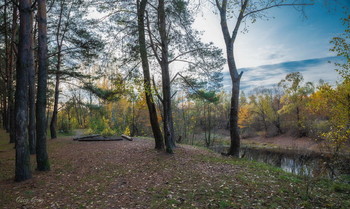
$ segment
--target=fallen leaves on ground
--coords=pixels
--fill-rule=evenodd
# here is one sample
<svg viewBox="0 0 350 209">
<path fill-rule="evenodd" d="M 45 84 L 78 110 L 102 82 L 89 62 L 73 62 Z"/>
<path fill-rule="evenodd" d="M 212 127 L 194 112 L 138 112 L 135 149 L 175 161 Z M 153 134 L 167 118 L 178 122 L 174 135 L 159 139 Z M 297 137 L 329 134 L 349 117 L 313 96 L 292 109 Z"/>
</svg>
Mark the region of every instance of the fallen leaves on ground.
<svg viewBox="0 0 350 209">
<path fill-rule="evenodd" d="M 13 182 L 14 164 L 14 150 L 9 148 L 0 153 L 0 208 L 18 208 L 244 208 L 267 207 L 281 208 L 315 206 L 324 207 L 338 207 L 349 203 L 346 194 L 332 193 L 332 198 L 325 198 L 327 194 L 333 191 L 318 187 L 317 197 L 305 199 L 303 182 L 291 174 L 287 174 L 279 170 L 246 161 L 224 157 L 204 149 L 183 145 L 175 149 L 175 154 L 171 155 L 153 149 L 154 144 L 152 140 L 137 139 L 133 141 L 91 142 L 82 142 L 72 141 L 70 137 L 56 140 L 49 140 L 49 153 L 52 170 L 48 172 L 33 172 L 33 178 L 27 181 L 19 183 Z M 35 156 L 32 156 L 33 169 L 35 166 Z M 288 178 L 297 179 L 293 181 Z"/>
</svg>

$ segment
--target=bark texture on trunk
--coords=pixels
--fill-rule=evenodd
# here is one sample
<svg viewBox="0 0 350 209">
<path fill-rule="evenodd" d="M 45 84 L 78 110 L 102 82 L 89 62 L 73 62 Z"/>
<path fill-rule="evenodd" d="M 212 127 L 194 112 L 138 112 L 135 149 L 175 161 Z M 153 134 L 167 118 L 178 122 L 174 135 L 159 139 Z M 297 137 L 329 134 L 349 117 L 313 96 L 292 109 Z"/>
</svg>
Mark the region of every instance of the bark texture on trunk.
<svg viewBox="0 0 350 209">
<path fill-rule="evenodd" d="M 31 0 L 19 0 L 20 10 L 20 16 L 19 47 L 18 51 L 19 55 L 18 60 L 19 63 L 16 76 L 17 80 L 16 90 L 15 97 L 15 111 L 16 121 L 15 125 L 16 131 L 16 158 L 15 181 L 23 181 L 31 178 L 30 161 L 30 157 L 29 152 L 27 128 L 28 122 L 28 73 L 34 66 L 32 54 L 32 34 L 31 13 L 32 13 L 31 6 Z"/>
<path fill-rule="evenodd" d="M 7 11 L 7 1 L 5 0 L 4 3 L 5 6 L 3 7 L 4 9 L 3 13 L 4 31 L 5 59 L 4 58 L 5 66 L 5 72 L 6 76 L 4 80 L 4 90 L 5 92 L 3 94 L 3 119 L 2 117 L 3 125 L 4 129 L 8 132 L 10 131 L 9 121 L 8 118 L 9 114 L 8 109 L 8 94 L 6 86 L 10 85 L 9 84 L 9 70 L 10 72 L 9 65 L 9 61 L 8 59 L 10 55 L 10 50 L 8 38 L 8 30 Z"/>
<path fill-rule="evenodd" d="M 46 129 L 47 125 L 46 118 L 46 113 L 47 99 L 46 95 L 47 87 L 47 65 L 48 67 L 47 58 L 47 23 L 46 0 L 38 0 L 38 15 L 37 19 L 38 23 L 38 83 L 37 92 L 36 115 L 36 125 L 37 143 L 36 150 L 37 170 L 42 171 L 46 171 L 50 170 L 50 166 L 47 152 L 46 139 Z"/>
<path fill-rule="evenodd" d="M 60 75 L 62 55 L 62 49 L 63 41 L 65 38 L 65 34 L 67 30 L 68 24 L 65 24 L 63 29 L 61 30 L 63 14 L 64 10 L 64 1 L 60 1 L 60 14 L 59 16 L 56 34 L 57 53 L 56 74 L 55 90 L 54 95 L 54 104 L 52 116 L 50 124 L 50 127 L 51 139 L 53 139 L 57 138 L 57 127 L 58 107 L 59 91 L 60 79 Z M 70 14 L 70 9 L 69 12 Z"/>
<path fill-rule="evenodd" d="M 59 90 L 60 78 L 59 71 L 60 65 L 58 65 L 56 71 L 56 80 L 54 96 L 54 104 L 52 116 L 50 124 L 50 129 L 51 139 L 56 139 L 57 137 L 57 131 L 56 133 L 57 127 L 57 122 L 58 108 Z"/>
<path fill-rule="evenodd" d="M 233 82 L 232 91 L 231 102 L 230 117 L 229 122 L 230 120 L 230 134 L 231 142 L 230 147 L 228 153 L 228 155 L 233 155 L 231 156 L 239 157 L 240 143 L 240 138 L 238 126 L 239 99 L 239 90 L 240 80 Z"/>
<path fill-rule="evenodd" d="M 28 72 L 28 95 L 29 117 L 28 134 L 29 146 L 30 154 L 35 154 L 36 152 L 36 146 L 35 125 L 35 78 L 34 57 L 34 52 L 35 51 L 31 50 L 31 56 L 33 60 L 33 66 Z M 33 40 L 34 34 L 34 30 L 32 30 L 32 44 L 34 47 L 34 38 Z M 33 12 L 31 15 L 31 19 L 32 29 L 33 27 Z"/>
<path fill-rule="evenodd" d="M 18 28 L 17 30 L 18 23 L 17 25 L 18 16 L 17 11 L 18 13 L 18 9 L 16 5 L 13 5 L 12 24 L 11 44 L 10 61 L 10 68 L 8 80 L 8 87 L 7 85 L 8 91 L 8 104 L 9 114 L 8 119 L 10 127 L 10 143 L 15 143 L 16 138 L 15 125 L 15 114 L 14 101 L 13 78 L 16 66 L 16 61 L 15 53 L 17 49 L 16 42 L 15 42 L 17 34 Z M 16 0 L 15 3 L 19 2 Z"/>
<path fill-rule="evenodd" d="M 166 23 L 165 4 L 164 0 L 159 0 L 158 9 L 158 14 L 159 30 L 161 41 L 161 58 L 160 62 L 162 74 L 162 78 L 163 100 L 163 112 L 165 143 L 167 153 L 173 153 L 173 149 L 175 145 L 174 136 L 173 120 L 172 116 L 171 101 L 171 90 L 170 81 L 169 68 L 168 55 L 169 57 L 168 50 L 168 40 L 166 30 Z"/>
<path fill-rule="evenodd" d="M 151 125 L 155 141 L 155 149 L 161 150 L 164 149 L 163 135 L 162 135 L 158 120 L 157 112 L 155 104 L 153 98 L 151 86 L 151 79 L 150 75 L 149 64 L 147 56 L 146 42 L 145 37 L 145 27 L 144 20 L 145 11 L 147 3 L 147 0 L 140 0 L 142 1 L 137 0 L 138 6 L 138 25 L 140 54 L 141 58 L 144 77 L 144 88 L 146 99 L 147 104 L 149 112 L 150 120 Z"/>
</svg>

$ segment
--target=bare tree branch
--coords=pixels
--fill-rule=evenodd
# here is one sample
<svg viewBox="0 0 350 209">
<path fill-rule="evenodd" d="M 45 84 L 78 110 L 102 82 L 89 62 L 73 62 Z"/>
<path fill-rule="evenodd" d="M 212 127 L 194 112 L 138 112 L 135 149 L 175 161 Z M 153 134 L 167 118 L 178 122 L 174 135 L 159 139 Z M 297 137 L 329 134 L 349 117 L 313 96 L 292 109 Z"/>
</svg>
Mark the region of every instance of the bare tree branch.
<svg viewBox="0 0 350 209">
<path fill-rule="evenodd" d="M 171 99 L 176 95 L 178 91 L 175 91 L 173 95 L 172 94 Z"/>
<path fill-rule="evenodd" d="M 37 2 L 37 0 L 35 0 L 32 4 L 31 8 L 34 8 Z"/>
<path fill-rule="evenodd" d="M 172 62 L 178 60 L 176 59 L 187 54 L 197 51 L 202 50 L 209 49 L 211 49 L 207 47 L 205 48 L 199 48 L 195 49 L 182 53 L 178 55 L 174 58 L 172 60 L 168 61 L 169 64 L 172 63 Z"/>
<path fill-rule="evenodd" d="M 149 20 L 148 12 L 146 10 L 145 14 L 146 12 L 146 21 L 147 25 L 146 23 L 148 30 L 148 32 L 151 44 L 150 42 L 150 45 L 158 62 L 159 63 L 161 63 L 161 60 L 158 54 L 154 44 L 150 27 Z"/>
<path fill-rule="evenodd" d="M 252 14 L 260 12 L 266 10 L 276 7 L 289 6 L 310 6 L 315 4 L 311 3 L 309 4 L 278 4 L 266 7 L 252 11 L 247 13 L 243 15 L 243 19 L 244 18 Z"/>
</svg>

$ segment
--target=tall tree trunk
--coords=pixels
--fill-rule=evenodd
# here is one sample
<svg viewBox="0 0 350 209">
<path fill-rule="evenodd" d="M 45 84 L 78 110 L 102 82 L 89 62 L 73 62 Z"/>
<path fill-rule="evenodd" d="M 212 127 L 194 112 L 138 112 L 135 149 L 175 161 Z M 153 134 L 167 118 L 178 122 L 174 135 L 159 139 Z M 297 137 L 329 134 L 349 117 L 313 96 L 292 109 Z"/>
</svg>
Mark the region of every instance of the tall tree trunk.
<svg viewBox="0 0 350 209">
<path fill-rule="evenodd" d="M 74 108 L 78 124 L 81 129 L 82 125 L 81 112 L 82 111 L 78 111 L 80 110 L 78 105 L 77 104 L 76 100 L 74 100 Z"/>
<path fill-rule="evenodd" d="M 207 114 L 206 116 L 207 112 L 206 109 L 206 105 L 207 104 L 203 103 L 203 116 L 204 114 L 203 120 L 204 118 L 203 123 L 204 127 L 204 131 L 205 137 L 204 135 L 205 140 L 205 144 L 208 148 L 208 139 L 207 132 L 208 128 L 207 121 Z"/>
<path fill-rule="evenodd" d="M 2 113 L 1 111 L 2 117 L 2 125 L 5 130 L 6 130 L 7 122 L 7 106 L 6 93 L 3 93 L 2 98 L 2 102 L 1 100 L 2 106 Z M 5 83 L 3 88 L 6 88 L 6 84 Z"/>
<path fill-rule="evenodd" d="M 161 64 L 162 78 L 163 100 L 164 124 L 164 131 L 165 139 L 166 153 L 173 153 L 173 149 L 175 145 L 174 136 L 173 122 L 171 104 L 171 90 L 169 70 L 168 53 L 168 40 L 166 30 L 166 23 L 165 4 L 164 0 L 159 0 L 158 8 L 158 12 L 159 30 L 161 42 Z"/>
<path fill-rule="evenodd" d="M 32 14 L 31 5 L 31 0 L 19 0 L 20 20 L 19 43 L 18 56 L 19 68 L 17 69 L 17 73 L 16 75 L 17 81 L 15 97 L 16 131 L 16 158 L 15 181 L 23 181 L 27 179 L 31 178 L 30 161 L 28 142 L 27 126 L 28 122 L 28 73 L 34 66 L 32 54 L 32 35 L 31 12 Z"/>
<path fill-rule="evenodd" d="M 10 72 L 9 65 L 9 59 L 10 55 L 9 50 L 10 49 L 9 44 L 8 37 L 7 10 L 7 0 L 5 0 L 4 5 L 3 17 L 4 25 L 4 32 L 5 52 L 5 70 L 6 80 L 4 81 L 5 85 L 5 89 L 4 87 L 5 92 L 3 98 L 3 126 L 8 133 L 10 130 L 9 124 L 8 121 L 8 101 L 6 95 L 8 95 L 6 86 L 10 85 L 9 84 L 9 70 Z"/>
<path fill-rule="evenodd" d="M 347 108 L 348 106 L 347 110 L 347 114 L 348 118 L 347 123 L 348 124 L 347 127 L 349 130 L 350 126 L 350 94 L 347 94 Z"/>
<path fill-rule="evenodd" d="M 34 52 L 32 49 L 31 53 L 31 57 L 33 57 L 33 66 L 28 73 L 28 84 L 29 86 L 28 91 L 28 95 L 29 117 L 28 134 L 29 146 L 30 154 L 35 154 L 36 152 L 36 144 L 35 127 L 36 129 L 35 122 L 35 76 L 34 57 Z M 32 43 L 34 46 L 34 30 L 32 30 Z M 31 15 L 31 22 L 33 28 L 33 12 Z"/>
<path fill-rule="evenodd" d="M 184 139 L 187 140 L 187 127 L 188 129 L 187 125 L 187 121 L 185 109 L 184 104 L 184 102 L 182 102 L 182 113 L 183 127 L 183 131 Z M 182 100 L 184 100 L 184 96 L 182 94 Z"/>
<path fill-rule="evenodd" d="M 59 91 L 60 77 L 59 73 L 60 65 L 60 64 L 57 65 L 56 74 L 56 82 L 54 96 L 54 104 L 52 116 L 50 126 L 51 139 L 53 139 L 57 138 L 57 131 L 56 133 L 57 128 L 57 124 L 58 108 Z M 60 57 L 59 55 L 59 59 L 60 61 Z"/>
<path fill-rule="evenodd" d="M 240 12 L 236 22 L 235 27 L 231 35 L 228 28 L 226 15 L 227 11 L 227 0 L 222 0 L 221 6 L 218 0 L 216 0 L 216 5 L 220 13 L 220 18 L 221 22 L 220 23 L 226 47 L 227 60 L 231 79 L 232 83 L 232 92 L 229 118 L 230 124 L 230 132 L 231 144 L 229 150 L 227 154 L 232 156 L 239 157 L 240 141 L 239 131 L 238 126 L 239 99 L 240 86 L 240 82 L 242 74 L 242 71 L 239 75 L 237 69 L 234 57 L 234 43 L 236 39 L 239 29 L 241 23 L 244 17 L 243 15 L 246 8 L 249 0 L 244 0 L 242 3 Z"/>
<path fill-rule="evenodd" d="M 47 50 L 47 23 L 46 0 L 38 0 L 38 15 L 37 19 L 38 23 L 38 83 L 37 92 L 36 115 L 36 125 L 37 143 L 36 150 L 37 170 L 42 171 L 46 171 L 50 170 L 50 166 L 47 152 L 46 141 L 46 131 L 47 123 L 46 114 L 47 98 L 46 94 L 47 90 L 47 69 L 48 63 Z"/>
<path fill-rule="evenodd" d="M 262 119 L 265 133 L 265 137 L 269 136 L 268 135 L 268 129 L 267 122 L 264 111 L 262 111 Z"/>
<path fill-rule="evenodd" d="M 50 101 L 47 105 L 46 112 L 46 127 L 45 125 L 46 129 L 46 134 L 48 130 L 47 127 L 49 127 L 50 112 L 51 106 Z M 46 100 L 47 102 L 49 101 L 47 100 Z"/>
<path fill-rule="evenodd" d="M 300 113 L 301 115 L 300 109 L 298 106 L 296 109 L 297 125 L 298 137 L 302 137 L 306 135 L 306 133 L 302 125 L 302 121 L 301 117 Z"/>
<path fill-rule="evenodd" d="M 18 15 L 17 14 L 18 10 L 17 5 L 13 4 L 12 24 L 11 45 L 10 58 L 9 59 L 10 65 L 10 70 L 9 72 L 7 89 L 8 95 L 8 104 L 9 114 L 8 119 L 10 127 L 10 143 L 15 143 L 16 138 L 15 123 L 14 96 L 13 83 L 13 79 L 16 66 L 16 56 L 15 58 L 16 53 L 15 53 L 17 48 L 15 42 L 17 34 L 17 28 L 18 24 L 17 23 L 18 19 Z M 15 0 L 15 3 L 18 3 L 18 0 Z"/>
<path fill-rule="evenodd" d="M 130 136 L 133 136 L 131 137 L 135 136 L 136 131 L 135 118 L 135 101 L 132 101 L 132 126 Z"/>
<path fill-rule="evenodd" d="M 276 121 L 274 123 L 277 129 L 277 135 L 279 135 L 283 133 L 281 126 L 280 116 L 277 112 L 279 109 L 280 111 L 280 98 L 278 97 L 276 97 L 277 103 L 277 110 L 276 108 L 275 113 L 277 116 Z"/>
<path fill-rule="evenodd" d="M 138 6 L 138 25 L 140 52 L 144 77 L 144 89 L 146 98 L 146 102 L 148 107 L 151 125 L 153 134 L 155 141 L 155 149 L 161 150 L 165 148 L 164 147 L 163 136 L 159 124 L 156 107 L 153 98 L 151 86 L 151 79 L 150 75 L 149 64 L 147 56 L 146 42 L 145 37 L 145 28 L 144 19 L 145 11 L 147 3 L 147 0 L 141 0 L 141 2 L 137 0 Z"/>
<path fill-rule="evenodd" d="M 212 124 L 211 119 L 211 111 L 210 104 L 208 104 L 208 129 L 209 127 L 208 132 L 208 146 L 207 144 L 208 148 L 212 142 L 211 143 L 211 139 L 212 141 L 211 136 L 212 125 L 211 122 Z"/>
<path fill-rule="evenodd" d="M 65 29 L 63 29 L 64 33 L 60 35 L 61 31 L 62 20 L 64 8 L 64 2 L 65 1 L 61 0 L 60 5 L 60 13 L 57 28 L 56 35 L 57 53 L 56 74 L 56 80 L 54 96 L 54 104 L 52 116 L 50 126 L 51 139 L 53 139 L 57 138 L 57 127 L 58 107 L 59 92 L 60 78 L 60 73 L 62 54 L 62 49 L 63 41 L 65 37 L 65 32 L 67 28 L 67 24 L 65 25 Z"/>
<path fill-rule="evenodd" d="M 228 153 L 228 155 L 233 155 L 231 156 L 239 157 L 240 143 L 240 138 L 238 126 L 239 99 L 239 95 L 240 89 L 239 91 L 240 81 L 240 76 L 239 79 L 235 80 L 232 84 L 231 108 L 230 111 L 230 120 L 229 118 L 230 124 L 230 134 L 231 142 L 230 147 Z"/>
</svg>

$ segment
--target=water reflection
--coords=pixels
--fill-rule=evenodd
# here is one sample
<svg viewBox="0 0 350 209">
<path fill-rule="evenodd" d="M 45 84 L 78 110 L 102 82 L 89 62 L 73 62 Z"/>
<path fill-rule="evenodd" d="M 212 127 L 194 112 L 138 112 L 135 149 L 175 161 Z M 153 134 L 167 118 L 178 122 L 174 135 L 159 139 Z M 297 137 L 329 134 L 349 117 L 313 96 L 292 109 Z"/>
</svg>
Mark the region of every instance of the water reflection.
<svg viewBox="0 0 350 209">
<path fill-rule="evenodd" d="M 244 147 L 240 149 L 240 157 L 255 161 L 262 162 L 278 167 L 287 172 L 299 175 L 316 176 L 323 176 L 328 177 L 332 179 L 336 176 L 342 174 L 349 174 L 349 159 L 345 158 L 339 161 L 335 162 L 328 156 L 323 155 L 319 153 L 313 152 L 304 151 L 286 150 L 281 149 L 275 150 L 264 149 L 260 148 Z M 214 146 L 209 148 L 216 152 L 221 153 L 226 153 L 229 147 L 227 146 Z"/>
</svg>

